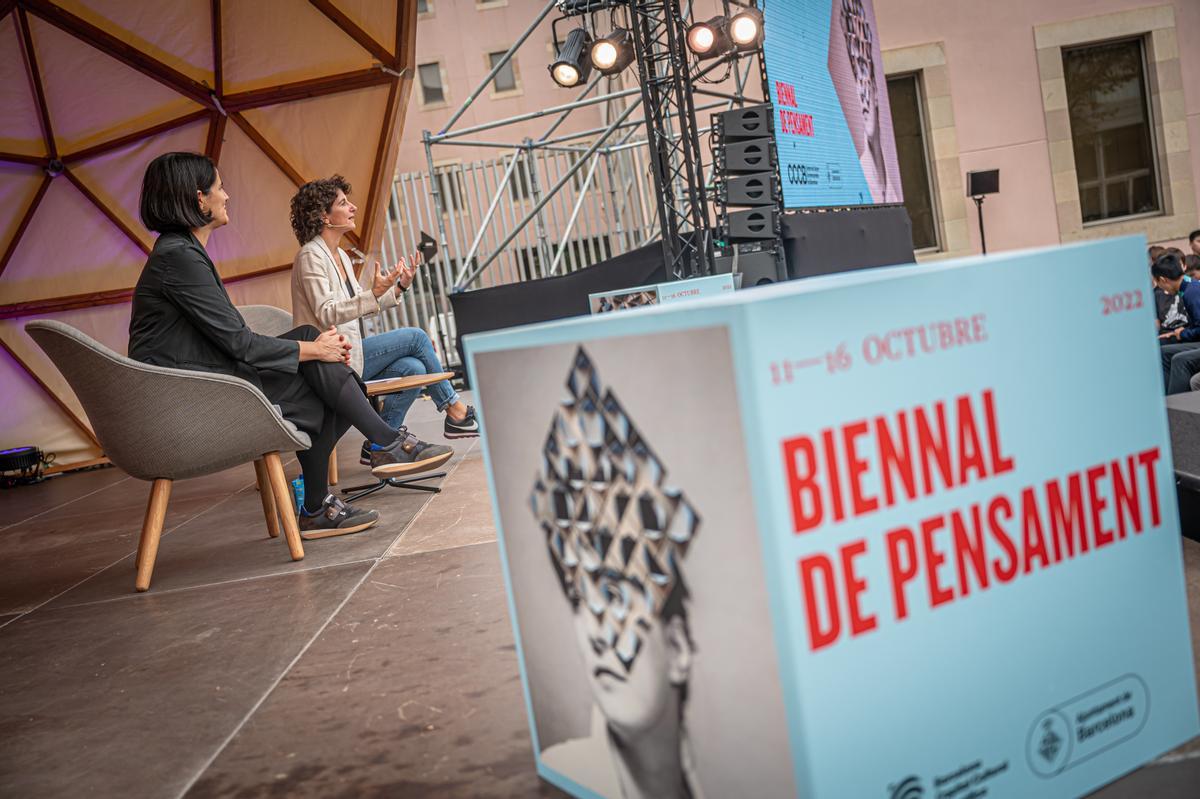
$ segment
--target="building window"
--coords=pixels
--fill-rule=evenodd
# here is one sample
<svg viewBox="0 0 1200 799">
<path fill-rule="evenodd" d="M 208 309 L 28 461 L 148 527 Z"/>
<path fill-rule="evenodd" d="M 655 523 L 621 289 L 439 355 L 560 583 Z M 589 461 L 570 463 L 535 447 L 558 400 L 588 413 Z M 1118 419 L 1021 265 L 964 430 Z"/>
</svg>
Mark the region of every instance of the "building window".
<svg viewBox="0 0 1200 799">
<path fill-rule="evenodd" d="M 422 105 L 427 106 L 442 104 L 446 102 L 446 98 L 440 64 L 436 62 L 420 64 L 418 70 L 421 89 Z"/>
<path fill-rule="evenodd" d="M 514 59 L 509 60 L 496 74 L 492 80 L 493 94 L 514 92 L 518 89 L 518 85 Z M 501 62 L 508 50 L 487 53 L 489 71 L 495 68 L 497 64 Z"/>
<path fill-rule="evenodd" d="M 918 73 L 887 78 L 887 85 L 905 206 L 911 218 L 914 251 L 935 250 L 939 247 L 937 232 L 937 221 L 930 176 L 927 137 Z"/>
<path fill-rule="evenodd" d="M 529 167 L 528 161 L 523 158 L 522 162 L 515 167 L 511 176 L 509 184 L 510 198 L 515 201 L 527 199 L 531 196 L 530 180 L 528 171 Z"/>
<path fill-rule="evenodd" d="M 417 12 L 419 16 L 427 15 L 431 13 L 431 0 L 417 0 Z"/>
<path fill-rule="evenodd" d="M 502 7 L 507 5 L 507 0 L 476 0 L 476 4 L 477 8 L 482 9 L 498 7 Z"/>
<path fill-rule="evenodd" d="M 462 174 L 461 165 L 456 164 L 436 165 L 434 171 L 441 200 L 443 212 L 457 211 L 461 209 L 465 192 Z"/>
<path fill-rule="evenodd" d="M 1083 223 L 1160 212 L 1159 185 L 1154 155 L 1153 133 L 1148 110 L 1142 38 L 1064 49 L 1062 55 L 1069 118 Z"/>
</svg>

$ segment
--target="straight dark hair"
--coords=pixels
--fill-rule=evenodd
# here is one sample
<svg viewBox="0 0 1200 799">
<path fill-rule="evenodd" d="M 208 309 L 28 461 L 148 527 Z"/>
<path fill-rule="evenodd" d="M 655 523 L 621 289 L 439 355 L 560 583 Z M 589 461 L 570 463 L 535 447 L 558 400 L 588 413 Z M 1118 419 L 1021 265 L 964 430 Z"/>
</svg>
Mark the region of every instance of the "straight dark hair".
<svg viewBox="0 0 1200 799">
<path fill-rule="evenodd" d="M 1183 277 L 1184 273 L 1181 257 L 1173 253 L 1168 252 L 1157 259 L 1151 267 L 1151 272 L 1154 277 L 1170 280 L 1178 280 Z"/>
<path fill-rule="evenodd" d="M 139 209 L 142 222 L 150 230 L 160 233 L 185 231 L 206 226 L 212 219 L 211 213 L 202 213 L 197 202 L 196 191 L 208 194 L 216 180 L 216 167 L 212 160 L 205 155 L 187 152 L 173 152 L 158 156 L 148 166 L 143 178 Z"/>
</svg>

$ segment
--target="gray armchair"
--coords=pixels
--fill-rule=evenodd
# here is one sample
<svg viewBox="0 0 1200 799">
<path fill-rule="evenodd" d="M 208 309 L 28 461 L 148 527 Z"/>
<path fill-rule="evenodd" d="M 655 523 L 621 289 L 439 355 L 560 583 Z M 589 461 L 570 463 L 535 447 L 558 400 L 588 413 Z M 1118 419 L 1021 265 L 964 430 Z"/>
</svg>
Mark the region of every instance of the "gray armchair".
<svg viewBox="0 0 1200 799">
<path fill-rule="evenodd" d="M 272 336 L 277 336 L 290 330 L 294 327 L 292 314 L 278 307 L 267 305 L 246 305 L 238 306 L 238 310 L 242 315 L 247 325 L 252 331 L 261 335 Z M 338 485 L 339 479 L 336 448 L 330 455 L 328 470 L 328 485 L 333 486 Z"/>
<path fill-rule="evenodd" d="M 131 476 L 153 482 L 137 555 L 136 590 L 148 590 L 173 481 L 211 474 L 253 460 L 269 534 L 277 538 L 281 521 L 293 561 L 304 557 L 295 511 L 279 454 L 310 447 L 310 438 L 282 417 L 260 390 L 238 377 L 152 366 L 121 356 L 65 323 L 37 319 L 24 328 L 56 365 L 79 399 L 108 458 Z"/>
</svg>

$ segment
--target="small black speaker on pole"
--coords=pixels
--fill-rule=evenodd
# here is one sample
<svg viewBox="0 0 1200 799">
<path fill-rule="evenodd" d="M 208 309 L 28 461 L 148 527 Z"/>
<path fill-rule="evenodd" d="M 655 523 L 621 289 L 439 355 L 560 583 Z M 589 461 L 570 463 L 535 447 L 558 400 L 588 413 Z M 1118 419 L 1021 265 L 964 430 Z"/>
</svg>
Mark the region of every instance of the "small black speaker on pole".
<svg viewBox="0 0 1200 799">
<path fill-rule="evenodd" d="M 987 253 L 982 208 L 985 195 L 999 193 L 999 172 L 997 168 L 992 170 L 972 171 L 967 173 L 967 196 L 972 197 L 977 206 L 978 220 L 982 253 Z"/>
</svg>

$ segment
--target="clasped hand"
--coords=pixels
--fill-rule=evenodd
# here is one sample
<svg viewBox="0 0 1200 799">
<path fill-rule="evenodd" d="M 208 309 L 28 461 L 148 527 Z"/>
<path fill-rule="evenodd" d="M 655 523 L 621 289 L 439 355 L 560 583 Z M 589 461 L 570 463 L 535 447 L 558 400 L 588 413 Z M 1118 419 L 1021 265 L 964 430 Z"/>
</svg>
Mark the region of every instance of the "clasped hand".
<svg viewBox="0 0 1200 799">
<path fill-rule="evenodd" d="M 319 360 L 326 362 L 333 362 L 350 363 L 350 356 L 351 344 L 344 336 L 340 334 L 335 326 L 331 326 L 317 337 L 314 342 L 318 348 Z"/>
</svg>

